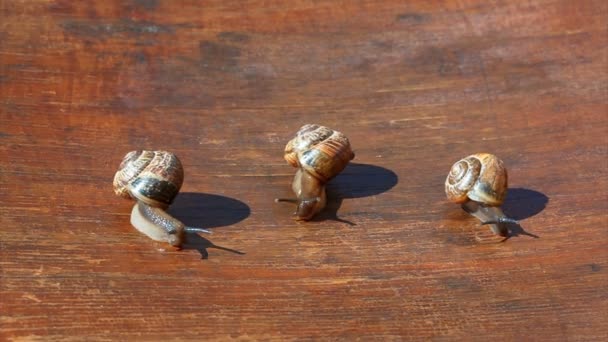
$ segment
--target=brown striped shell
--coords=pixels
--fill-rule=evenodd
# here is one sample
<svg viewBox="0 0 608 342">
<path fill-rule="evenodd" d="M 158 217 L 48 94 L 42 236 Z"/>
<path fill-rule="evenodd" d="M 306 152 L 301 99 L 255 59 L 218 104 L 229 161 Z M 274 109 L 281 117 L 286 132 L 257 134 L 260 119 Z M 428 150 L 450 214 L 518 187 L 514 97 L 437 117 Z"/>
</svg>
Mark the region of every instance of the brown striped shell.
<svg viewBox="0 0 608 342">
<path fill-rule="evenodd" d="M 327 127 L 314 124 L 308 124 L 301 127 L 294 138 L 286 144 L 284 158 L 290 164 L 295 167 L 300 167 L 325 183 L 340 173 L 354 157 L 348 138 L 343 134 Z"/>
<path fill-rule="evenodd" d="M 498 206 L 502 204 L 507 193 L 508 181 L 507 172 L 502 161 L 494 155 L 485 153 L 478 153 L 462 159 L 455 163 L 452 167 L 445 182 L 445 191 L 449 200 L 456 203 L 463 203 L 471 200 L 493 206 Z"/>
<path fill-rule="evenodd" d="M 183 183 L 183 168 L 180 161 L 174 153 L 163 151 L 133 151 L 126 154 L 121 163 L 118 170 L 115 174 L 113 184 L 115 193 L 124 198 L 131 198 L 139 200 L 151 206 L 164 208 L 171 204 L 173 200 L 177 195 Z"/>
</svg>

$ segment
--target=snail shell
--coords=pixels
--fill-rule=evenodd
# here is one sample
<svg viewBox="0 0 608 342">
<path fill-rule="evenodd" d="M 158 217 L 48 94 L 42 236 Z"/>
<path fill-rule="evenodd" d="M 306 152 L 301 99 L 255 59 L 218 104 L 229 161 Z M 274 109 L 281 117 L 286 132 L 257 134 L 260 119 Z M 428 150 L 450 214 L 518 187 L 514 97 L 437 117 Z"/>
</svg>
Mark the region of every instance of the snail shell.
<svg viewBox="0 0 608 342">
<path fill-rule="evenodd" d="M 445 191 L 449 200 L 455 203 L 464 203 L 470 200 L 486 204 L 490 206 L 500 206 L 504 201 L 507 192 L 508 182 L 507 172 L 502 161 L 494 155 L 486 153 L 477 153 L 469 156 L 460 160 L 453 165 L 445 182 Z"/>
<path fill-rule="evenodd" d="M 183 183 L 184 175 L 182 164 L 174 153 L 163 151 L 131 151 L 123 159 L 115 175 L 113 183 L 115 193 L 124 198 L 133 198 L 153 207 L 165 208 L 169 206 L 177 195 Z"/>
<path fill-rule="evenodd" d="M 284 157 L 287 162 L 296 168 L 300 167 L 304 170 L 318 179 L 323 183 L 325 183 L 340 173 L 354 157 L 348 138 L 340 132 L 331 129 L 327 127 L 314 124 L 308 124 L 301 127 L 294 138 L 288 142 L 285 148 L 285 152 Z"/>
</svg>

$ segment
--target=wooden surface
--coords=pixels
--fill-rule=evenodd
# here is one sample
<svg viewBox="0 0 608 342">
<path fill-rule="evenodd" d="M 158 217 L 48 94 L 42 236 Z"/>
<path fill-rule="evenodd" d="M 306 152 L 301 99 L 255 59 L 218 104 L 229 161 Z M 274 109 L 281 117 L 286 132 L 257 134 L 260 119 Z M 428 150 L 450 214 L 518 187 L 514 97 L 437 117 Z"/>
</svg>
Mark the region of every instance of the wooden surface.
<svg viewBox="0 0 608 342">
<path fill-rule="evenodd" d="M 118 0 L 97 2 L 30 0 L 0 0 L 0 139 L 1 143 L 0 340 L 383 340 L 608 340 L 608 210 L 607 1 L 206 1 Z M 185 184 L 170 212 L 188 224 L 212 228 L 215 234 L 197 238 L 181 251 L 147 239 L 128 224 L 132 203 L 112 194 L 112 176 L 125 152 L 136 149 L 162 149 L 176 152 L 185 166 Z M 305 123 L 318 123 L 339 129 L 350 138 L 357 158 L 329 187 L 330 207 L 315 222 L 297 223 L 292 218 L 293 206 L 272 199 L 289 196 L 293 169 L 281 158 L 285 142 Z M 487 229 L 445 198 L 443 184 L 452 162 L 481 150 L 498 154 L 509 168 L 510 192 L 503 209 L 521 222 L 508 241 L 496 244 L 478 244 L 474 235 Z"/>
</svg>

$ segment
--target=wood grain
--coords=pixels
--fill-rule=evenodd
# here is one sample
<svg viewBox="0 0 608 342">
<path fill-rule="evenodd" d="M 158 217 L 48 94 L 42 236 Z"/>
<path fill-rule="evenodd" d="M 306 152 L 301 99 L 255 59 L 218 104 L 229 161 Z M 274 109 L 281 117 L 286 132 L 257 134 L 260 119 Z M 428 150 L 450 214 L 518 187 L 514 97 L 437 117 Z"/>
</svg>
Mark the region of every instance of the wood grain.
<svg viewBox="0 0 608 342">
<path fill-rule="evenodd" d="M 599 341 L 608 339 L 607 215 L 608 211 L 608 50 L 608 4 L 604 1 L 531 0 L 527 1 L 174 1 L 144 0 L 81 2 L 62 0 L 0 0 L 0 194 L 0 340 L 404 340 L 546 340 Z M 162 149 L 176 152 L 187 171 L 182 193 L 169 211 L 188 224 L 213 228 L 214 235 L 195 238 L 184 251 L 149 240 L 129 226 L 131 203 L 112 194 L 112 177 L 124 153 L 136 149 Z M 330 207 L 314 222 L 294 222 L 292 205 L 273 203 L 275 197 L 288 197 L 294 170 L 281 158 L 284 145 L 304 123 L 317 123 L 338 129 L 349 137 L 357 157 L 329 186 Z M 522 223 L 503 244 L 479 244 L 474 235 L 485 230 L 476 220 L 445 200 L 443 183 L 451 164 L 465 156 L 482 150 L 499 155 L 509 168 L 510 191 L 503 209 Z"/>
</svg>

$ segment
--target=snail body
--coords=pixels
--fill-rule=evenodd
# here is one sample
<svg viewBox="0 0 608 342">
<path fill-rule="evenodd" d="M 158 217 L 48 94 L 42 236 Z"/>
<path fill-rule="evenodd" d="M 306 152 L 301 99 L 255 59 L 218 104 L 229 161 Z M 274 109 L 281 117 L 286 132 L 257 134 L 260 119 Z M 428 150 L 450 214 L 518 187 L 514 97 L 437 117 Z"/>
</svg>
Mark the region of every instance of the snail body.
<svg viewBox="0 0 608 342">
<path fill-rule="evenodd" d="M 132 151 L 125 155 L 115 175 L 113 184 L 115 193 L 119 196 L 136 200 L 131 215 L 131 223 L 136 229 L 155 241 L 166 242 L 178 248 L 184 243 L 186 232 L 210 232 L 204 229 L 188 227 L 165 211 L 174 200 L 182 186 L 184 175 L 182 164 L 174 153 L 163 151 Z"/>
<path fill-rule="evenodd" d="M 185 236 L 185 225 L 180 221 L 170 215 L 162 209 L 149 206 L 142 202 L 137 202 L 134 206 L 132 210 L 130 222 L 136 229 L 150 238 L 156 241 L 167 242 L 173 246 L 178 247 L 183 243 Z"/>
<path fill-rule="evenodd" d="M 452 167 L 445 181 L 445 190 L 447 198 L 452 202 L 460 204 L 464 210 L 481 220 L 483 224 L 489 224 L 491 229 L 496 235 L 507 236 L 508 231 L 504 223 L 516 223 L 518 222 L 505 216 L 500 207 L 503 203 L 507 193 L 508 183 L 507 171 L 502 161 L 494 155 L 486 153 L 477 153 L 464 158 L 456 162 Z"/>
<path fill-rule="evenodd" d="M 323 126 L 312 124 L 308 124 L 301 127 L 294 138 L 287 143 L 284 153 L 284 158 L 289 164 L 298 169 L 292 183 L 292 189 L 296 195 L 297 199 L 277 199 L 277 201 L 295 202 L 297 204 L 296 215 L 298 220 L 309 220 L 324 208 L 327 202 L 326 197 L 325 184 L 340 173 L 354 157 L 348 138 L 342 133 Z"/>
</svg>

